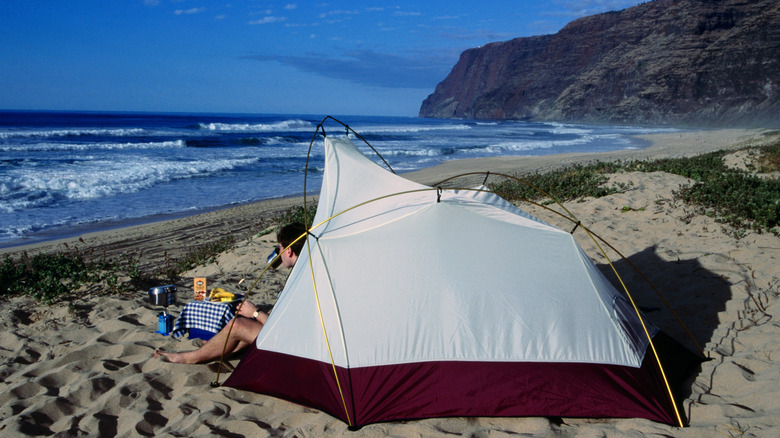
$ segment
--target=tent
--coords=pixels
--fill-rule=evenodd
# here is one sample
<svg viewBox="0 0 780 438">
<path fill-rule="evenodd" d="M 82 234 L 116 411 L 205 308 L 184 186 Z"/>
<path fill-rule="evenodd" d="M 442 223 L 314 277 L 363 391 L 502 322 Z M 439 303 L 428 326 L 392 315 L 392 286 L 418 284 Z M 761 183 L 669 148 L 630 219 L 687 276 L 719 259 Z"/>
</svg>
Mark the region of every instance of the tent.
<svg viewBox="0 0 780 438">
<path fill-rule="evenodd" d="M 393 174 L 364 156 L 347 138 L 325 138 L 325 167 L 316 215 L 303 250 L 267 322 L 253 346 L 224 384 L 274 396 L 326 411 L 354 427 L 388 420 L 451 416 L 522 416 L 639 417 L 682 426 L 678 394 L 680 377 L 667 366 L 693 356 L 674 342 L 668 342 L 610 283 L 588 258 L 569 232 L 552 227 L 486 190 L 445 190 L 422 185 Z"/>
</svg>

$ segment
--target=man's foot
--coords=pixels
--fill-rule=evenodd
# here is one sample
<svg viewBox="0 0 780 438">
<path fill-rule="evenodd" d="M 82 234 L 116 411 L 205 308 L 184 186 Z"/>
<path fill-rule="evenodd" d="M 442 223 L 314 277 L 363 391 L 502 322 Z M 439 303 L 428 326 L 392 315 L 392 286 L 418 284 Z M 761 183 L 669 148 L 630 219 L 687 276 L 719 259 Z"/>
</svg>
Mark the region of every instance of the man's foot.
<svg viewBox="0 0 780 438">
<path fill-rule="evenodd" d="M 160 358 L 169 362 L 176 363 L 194 364 L 195 362 L 190 361 L 186 353 L 170 353 L 158 350 L 155 350 L 154 355 L 155 358 Z"/>
</svg>

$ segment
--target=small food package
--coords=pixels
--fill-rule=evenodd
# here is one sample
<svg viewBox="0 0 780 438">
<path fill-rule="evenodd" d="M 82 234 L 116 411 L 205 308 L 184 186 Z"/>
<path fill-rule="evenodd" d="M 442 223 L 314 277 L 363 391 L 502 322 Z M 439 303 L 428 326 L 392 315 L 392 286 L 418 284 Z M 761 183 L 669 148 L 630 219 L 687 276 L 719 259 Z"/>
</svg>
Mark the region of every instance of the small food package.
<svg viewBox="0 0 780 438">
<path fill-rule="evenodd" d="M 207 284 L 206 277 L 194 277 L 194 299 L 197 300 L 202 301 L 206 299 Z"/>
</svg>

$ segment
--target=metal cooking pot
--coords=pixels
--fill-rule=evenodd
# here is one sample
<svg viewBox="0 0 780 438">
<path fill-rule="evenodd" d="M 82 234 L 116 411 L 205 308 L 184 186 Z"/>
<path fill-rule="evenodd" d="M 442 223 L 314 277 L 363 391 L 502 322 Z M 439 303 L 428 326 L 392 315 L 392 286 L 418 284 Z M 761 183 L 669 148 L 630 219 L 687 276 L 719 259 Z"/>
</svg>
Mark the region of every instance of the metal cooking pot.
<svg viewBox="0 0 780 438">
<path fill-rule="evenodd" d="M 165 286 L 153 287 L 148 291 L 150 303 L 155 306 L 167 306 L 175 303 L 176 299 L 176 285 L 167 285 Z"/>
</svg>

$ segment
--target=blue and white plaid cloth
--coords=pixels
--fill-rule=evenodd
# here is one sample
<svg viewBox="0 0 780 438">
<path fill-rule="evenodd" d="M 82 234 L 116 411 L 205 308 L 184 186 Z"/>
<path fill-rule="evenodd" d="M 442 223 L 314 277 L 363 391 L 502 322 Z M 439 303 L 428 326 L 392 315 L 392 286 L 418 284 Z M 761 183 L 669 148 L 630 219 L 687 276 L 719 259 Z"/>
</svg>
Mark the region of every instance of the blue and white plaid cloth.
<svg viewBox="0 0 780 438">
<path fill-rule="evenodd" d="M 171 334 L 173 338 L 178 338 L 187 334 L 190 329 L 198 329 L 216 333 L 220 331 L 235 315 L 235 308 L 238 302 L 224 303 L 204 301 L 192 301 L 185 306 L 179 316 L 176 320 Z"/>
</svg>

